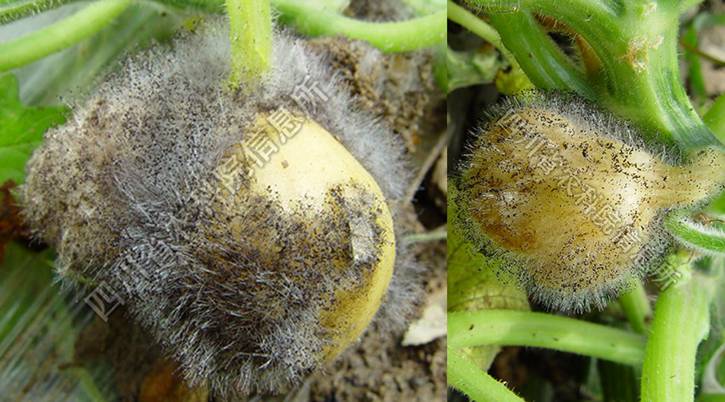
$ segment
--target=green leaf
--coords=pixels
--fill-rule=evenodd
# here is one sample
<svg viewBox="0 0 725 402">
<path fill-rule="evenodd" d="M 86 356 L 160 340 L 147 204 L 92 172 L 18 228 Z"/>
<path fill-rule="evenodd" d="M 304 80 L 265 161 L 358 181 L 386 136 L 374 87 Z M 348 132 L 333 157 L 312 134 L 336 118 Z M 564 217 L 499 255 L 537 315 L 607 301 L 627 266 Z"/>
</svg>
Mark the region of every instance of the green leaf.
<svg viewBox="0 0 725 402">
<path fill-rule="evenodd" d="M 24 167 L 32 152 L 41 142 L 45 131 L 49 128 L 64 122 L 68 109 L 64 107 L 27 107 L 22 104 L 18 95 L 18 83 L 16 78 L 11 74 L 0 76 L 0 184 L 10 179 L 19 184 L 24 181 Z"/>
</svg>

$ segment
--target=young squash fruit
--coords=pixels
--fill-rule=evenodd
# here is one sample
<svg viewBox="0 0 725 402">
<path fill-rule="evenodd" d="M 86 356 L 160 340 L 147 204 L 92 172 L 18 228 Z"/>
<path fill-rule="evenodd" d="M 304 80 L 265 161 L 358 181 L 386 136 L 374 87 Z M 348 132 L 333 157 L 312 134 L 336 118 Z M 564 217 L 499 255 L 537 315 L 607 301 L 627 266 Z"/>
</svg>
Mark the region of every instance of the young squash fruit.
<svg viewBox="0 0 725 402">
<path fill-rule="evenodd" d="M 403 158 L 404 148 L 391 131 L 358 106 L 320 56 L 310 51 L 302 41 L 281 33 L 274 36 L 273 67 L 256 86 L 232 91 L 227 85 L 230 60 L 227 28 L 217 22 L 175 42 L 173 50 L 154 49 L 131 58 L 85 101 L 77 105 L 70 123 L 50 131 L 29 162 L 23 196 L 25 216 L 38 237 L 57 249 L 59 274 L 72 286 L 103 287 L 123 301 L 130 316 L 142 324 L 178 363 L 190 385 L 208 383 L 215 394 L 225 396 L 255 392 L 283 392 L 352 345 L 374 319 L 383 329 L 398 326 L 411 308 L 417 288 L 406 279 L 416 267 L 397 238 L 401 229 L 393 222 L 410 176 Z"/>
<path fill-rule="evenodd" d="M 717 193 L 725 181 L 725 155 L 721 149 L 706 148 L 679 159 L 666 150 L 656 151 L 643 143 L 633 129 L 575 97 L 530 92 L 520 98 L 503 103 L 480 131 L 460 175 L 459 198 L 462 219 L 466 224 L 470 238 L 487 252 L 501 253 L 507 256 L 509 269 L 517 273 L 534 298 L 553 309 L 569 312 L 583 312 L 593 307 L 601 309 L 634 278 L 640 277 L 657 266 L 672 239 L 662 228 L 663 212 L 673 208 L 691 206 Z"/>
</svg>

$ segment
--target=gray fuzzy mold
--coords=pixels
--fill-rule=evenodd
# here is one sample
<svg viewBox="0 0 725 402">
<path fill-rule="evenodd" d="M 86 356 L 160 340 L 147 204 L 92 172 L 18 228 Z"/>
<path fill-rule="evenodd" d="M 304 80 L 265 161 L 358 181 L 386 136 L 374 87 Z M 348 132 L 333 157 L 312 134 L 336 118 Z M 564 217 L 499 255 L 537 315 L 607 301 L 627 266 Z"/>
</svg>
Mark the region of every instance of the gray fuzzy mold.
<svg viewBox="0 0 725 402">
<path fill-rule="evenodd" d="M 293 93 L 302 82 L 317 83 L 327 99 L 308 97 L 307 115 L 334 135 L 377 181 L 395 215 L 410 177 L 400 142 L 376 117 L 362 111 L 321 57 L 307 49 L 303 41 L 283 32 L 275 34 L 273 68 L 257 87 L 235 92 L 227 89 L 229 50 L 226 24 L 215 23 L 175 41 L 172 49 L 156 48 L 129 58 L 118 72 L 109 76 L 85 102 L 74 106 L 74 115 L 66 125 L 50 130 L 27 166 L 27 181 L 22 190 L 25 217 L 38 238 L 54 246 L 58 252 L 57 271 L 72 288 L 84 283 L 110 287 L 124 299 L 129 311 L 180 364 L 186 377 L 192 384 L 208 383 L 217 394 L 226 395 L 283 391 L 320 366 L 320 352 L 327 340 L 318 322 L 322 296 L 353 285 L 376 260 L 373 248 L 354 253 L 363 256 L 340 273 L 328 261 L 348 257 L 356 226 L 347 222 L 372 220 L 376 217 L 358 212 L 366 206 L 364 196 L 332 205 L 329 216 L 319 216 L 320 226 L 310 229 L 298 214 L 281 212 L 273 200 L 247 195 L 234 201 L 242 207 L 220 213 L 212 189 L 218 186 L 212 173 L 231 145 L 241 142 L 258 113 L 281 108 L 300 110 Z M 410 311 L 418 289 L 415 278 L 418 267 L 399 240 L 395 270 L 387 295 L 376 317 L 376 326 L 386 329 L 399 328 Z"/>
<path fill-rule="evenodd" d="M 608 302 L 629 287 L 632 282 L 648 275 L 658 276 L 665 255 L 675 241 L 663 226 L 664 217 L 670 209 L 701 205 L 722 187 L 722 155 L 715 149 L 684 155 L 660 145 L 645 143 L 636 128 L 574 95 L 531 91 L 506 100 L 489 110 L 487 120 L 473 133 L 476 137 L 459 169 L 457 202 L 460 207 L 458 219 L 464 226 L 469 240 L 486 254 L 502 256 L 507 262 L 505 269 L 515 274 L 533 299 L 553 310 L 575 314 L 605 308 Z M 572 176 L 597 204 L 587 214 L 575 198 L 578 194 L 565 196 Z M 603 211 L 617 212 L 610 234 L 597 224 Z M 540 133 L 553 131 L 563 134 L 534 151 L 533 138 L 542 138 Z M 562 158 L 549 171 L 535 167 L 542 154 Z M 512 117 L 531 112 L 537 116 L 534 124 L 514 125 Z M 631 248 L 623 246 L 629 235 Z"/>
</svg>

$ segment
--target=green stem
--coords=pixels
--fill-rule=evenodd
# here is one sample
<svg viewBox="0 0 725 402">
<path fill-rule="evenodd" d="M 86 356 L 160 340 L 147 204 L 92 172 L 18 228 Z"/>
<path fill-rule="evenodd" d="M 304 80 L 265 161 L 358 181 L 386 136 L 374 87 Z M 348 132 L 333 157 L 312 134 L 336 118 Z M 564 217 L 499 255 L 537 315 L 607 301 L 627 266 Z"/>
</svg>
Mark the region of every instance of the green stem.
<svg viewBox="0 0 725 402">
<path fill-rule="evenodd" d="M 280 14 L 280 22 L 293 25 L 301 33 L 312 36 L 342 36 L 353 39 L 366 41 L 377 48 L 386 52 L 401 52 L 422 49 L 445 43 L 447 29 L 446 20 L 446 11 L 442 11 L 429 15 L 419 17 L 404 21 L 388 22 L 376 22 L 362 21 L 346 17 L 328 9 L 323 9 L 311 2 L 292 0 L 272 0 L 271 3 Z M 208 12 L 217 12 L 222 0 L 156 0 L 170 5 L 191 7 Z"/>
<path fill-rule="evenodd" d="M 670 233 L 681 243 L 687 247 L 698 251 L 705 254 L 725 256 L 725 232 L 713 227 L 708 227 L 692 222 L 684 211 L 676 211 L 669 214 L 665 219 L 665 226 Z"/>
<path fill-rule="evenodd" d="M 271 65 L 272 41 L 272 26 L 271 9 L 269 0 L 226 0 L 226 6 L 229 19 L 231 51 L 231 68 L 230 83 L 233 88 L 237 88 L 243 85 L 252 85 L 260 81 L 262 76 L 268 71 Z"/>
<path fill-rule="evenodd" d="M 27 0 L 23 1 L 14 1 L 7 4 L 0 5 L 0 24 L 4 24 L 32 15 L 48 10 L 57 8 L 65 4 L 73 2 L 78 0 Z"/>
<path fill-rule="evenodd" d="M 643 128 L 649 139 L 686 149 L 716 144 L 717 140 L 706 127 L 695 111 L 679 79 L 677 36 L 679 24 L 679 7 L 657 7 L 655 3 L 646 4 L 639 2 L 620 7 L 613 2 L 574 0 L 555 2 L 544 0 L 497 0 L 496 5 L 521 5 L 519 10 L 491 14 L 491 23 L 499 32 L 504 43 L 515 56 L 530 79 L 540 88 L 575 91 L 580 95 L 603 105 L 616 114 L 633 121 Z M 547 34 L 536 16 L 549 16 L 565 26 L 574 35 L 583 38 L 594 52 L 601 66 L 583 66 L 563 53 Z M 478 4 L 488 4 L 483 0 L 470 0 Z"/>
<path fill-rule="evenodd" d="M 505 13 L 514 13 L 533 6 L 549 7 L 560 11 L 578 13 L 584 13 L 589 15 L 613 12 L 610 6 L 606 1 L 600 0 L 561 0 L 557 2 L 550 2 L 550 5 L 543 4 L 547 0 L 463 0 L 467 3 L 476 8 L 480 8 L 481 11 L 492 14 Z M 559 9 L 567 7 L 566 11 Z"/>
<path fill-rule="evenodd" d="M 640 334 L 644 334 L 646 331 L 646 323 L 647 317 L 651 316 L 651 307 L 645 290 L 640 280 L 637 280 L 630 290 L 620 296 L 619 302 L 633 329 Z"/>
<path fill-rule="evenodd" d="M 109 24 L 131 4 L 131 0 L 105 0 L 91 3 L 80 11 L 69 17 L 19 38 L 0 44 L 0 73 L 32 62 L 68 47 L 98 32 Z"/>
<path fill-rule="evenodd" d="M 502 52 L 508 58 L 510 55 L 512 60 L 515 60 L 502 43 L 501 38 L 497 31 L 478 17 L 450 0 L 447 2 L 447 15 L 449 19 L 464 27 L 473 33 L 490 43 Z"/>
<path fill-rule="evenodd" d="M 379 23 L 355 20 L 326 9 L 321 9 L 306 3 L 299 4 L 290 0 L 272 0 L 272 4 L 276 7 L 282 21 L 296 26 L 299 31 L 308 35 L 344 36 L 351 39 L 363 40 L 386 52 L 405 52 L 434 46 L 445 42 L 446 32 L 446 24 L 445 11 L 404 21 Z M 106 26 L 131 3 L 131 0 L 104 0 L 93 3 L 75 15 L 18 39 L 0 44 L 0 72 L 23 66 L 74 44 L 92 35 Z M 161 3 L 185 9 L 216 13 L 223 12 L 225 4 L 224 0 L 155 0 Z M 254 70 L 234 70 L 240 77 L 233 77 L 231 82 L 239 82 L 247 75 L 255 76 L 257 71 L 264 71 L 264 40 L 248 47 L 255 49 L 255 59 L 251 65 Z M 246 19 L 234 17 L 236 21 L 232 23 L 241 35 L 231 37 L 232 42 L 240 42 L 245 37 L 252 37 L 250 31 L 244 30 Z M 263 6 L 252 0 L 233 0 L 229 3 L 243 4 L 248 3 L 257 7 Z M 235 55 L 233 63 L 238 66 L 243 58 Z M 57 0 L 70 2 L 76 0 Z M 232 49 L 241 49 L 234 45 Z M 236 50 L 241 55 L 242 50 Z"/>
<path fill-rule="evenodd" d="M 661 293 L 656 304 L 652 331 L 647 344 L 642 375 L 642 400 L 662 402 L 686 402 L 694 400 L 695 390 L 695 367 L 698 344 L 706 337 L 709 331 L 709 305 L 714 292 L 707 280 L 694 274 L 690 278 L 685 279 L 678 284 L 668 288 Z"/>
<path fill-rule="evenodd" d="M 448 378 L 451 386 L 464 393 L 472 400 L 478 402 L 523 402 L 525 401 L 511 391 L 502 383 L 498 381 L 485 372 L 481 370 L 472 362 L 463 355 L 460 351 L 449 348 L 447 353 L 448 357 L 447 362 L 447 366 Z"/>
<path fill-rule="evenodd" d="M 556 44 L 549 38 L 533 15 L 519 12 L 507 14 L 491 15 L 491 23 L 501 35 L 504 45 L 513 53 L 522 69 L 533 83 L 539 88 L 546 89 L 561 89 L 572 90 L 589 99 L 593 98 L 595 93 L 587 82 L 584 74 L 572 60 L 566 56 Z"/>
<path fill-rule="evenodd" d="M 364 40 L 385 52 L 394 52 L 409 51 L 439 45 L 445 43 L 446 33 L 446 12 L 442 11 L 429 15 L 398 22 L 367 22 L 349 18 L 328 10 L 321 10 L 297 0 L 274 0 L 274 4 L 281 15 L 281 21 L 294 25 L 301 33 L 312 36 L 331 36 L 340 35 L 351 39 Z"/>
<path fill-rule="evenodd" d="M 489 345 L 507 345 L 541 347 L 590 356 L 621 363 L 635 365 L 641 363 L 644 353 L 645 340 L 642 336 L 622 330 L 570 318 L 541 313 L 500 310 L 483 310 L 472 312 L 450 312 L 448 318 L 449 346 L 456 348 Z"/>
<path fill-rule="evenodd" d="M 407 244 L 412 244 L 416 243 L 433 241 L 444 240 L 447 238 L 447 230 L 444 224 L 444 226 L 428 232 L 422 233 L 411 234 L 403 237 L 403 241 Z"/>
</svg>

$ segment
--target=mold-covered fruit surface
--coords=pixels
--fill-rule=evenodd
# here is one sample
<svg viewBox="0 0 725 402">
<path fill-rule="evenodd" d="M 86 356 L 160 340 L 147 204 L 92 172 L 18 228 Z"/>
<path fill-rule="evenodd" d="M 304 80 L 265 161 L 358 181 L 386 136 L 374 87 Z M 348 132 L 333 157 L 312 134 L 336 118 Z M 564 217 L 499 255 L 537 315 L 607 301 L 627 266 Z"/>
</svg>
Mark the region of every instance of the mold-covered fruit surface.
<svg viewBox="0 0 725 402">
<path fill-rule="evenodd" d="M 445 95 L 437 79 L 446 62 L 438 56 L 446 32 L 446 2 L 394 0 L 318 0 L 150 1 L 112 0 L 86 3 L 10 0 L 0 13 L 0 150 L 0 294 L 0 320 L 8 324 L 0 329 L 0 389 L 7 399 L 32 401 L 81 400 L 195 401 L 442 400 L 445 396 L 445 224 L 446 218 Z"/>
<path fill-rule="evenodd" d="M 76 106 L 71 122 L 50 132 L 31 160 L 22 196 L 28 222 L 37 235 L 58 250 L 58 272 L 72 285 L 108 286 L 122 298 L 130 312 L 178 362 L 186 378 L 193 386 L 206 382 L 219 394 L 284 391 L 352 345 L 377 315 L 385 328 L 399 327 L 409 310 L 418 286 L 394 279 L 413 267 L 402 245 L 399 249 L 393 217 L 410 176 L 402 158 L 403 143 L 371 115 L 353 106 L 353 101 L 325 63 L 301 41 L 284 34 L 275 36 L 274 64 L 259 88 L 232 90 L 226 86 L 228 48 L 225 25 L 213 24 L 177 41 L 173 51 L 153 50 L 129 59 L 121 71 L 111 76 L 87 102 Z M 309 92 L 300 100 L 300 85 Z"/>
<path fill-rule="evenodd" d="M 460 199 L 471 236 L 484 247 L 507 252 L 512 270 L 516 271 L 536 298 L 555 309 L 567 311 L 578 311 L 604 307 L 609 298 L 627 286 L 628 280 L 642 276 L 659 260 L 671 241 L 662 228 L 663 211 L 676 207 L 690 206 L 708 197 L 725 182 L 725 156 L 720 149 L 709 148 L 696 151 L 678 163 L 665 149 L 652 150 L 636 139 L 636 132 L 578 99 L 553 95 L 529 94 L 527 98 L 505 102 L 495 116 L 481 128 L 460 177 Z"/>
<path fill-rule="evenodd" d="M 372 320 L 384 297 L 393 274 L 395 258 L 395 237 L 393 220 L 384 195 L 372 176 L 328 131 L 313 121 L 301 119 L 294 136 L 285 140 L 284 144 L 268 163 L 245 166 L 250 172 L 249 189 L 231 191 L 223 183 L 234 183 L 239 175 L 239 171 L 228 171 L 228 165 L 245 158 L 245 151 L 253 147 L 256 136 L 249 136 L 230 150 L 217 168 L 218 185 L 223 195 L 212 206 L 224 224 L 214 226 L 207 236 L 211 238 L 222 239 L 231 235 L 231 239 L 249 238 L 249 225 L 247 216 L 239 216 L 238 208 L 251 209 L 246 190 L 261 197 L 262 205 L 266 209 L 271 199 L 281 215 L 297 221 L 294 232 L 281 233 L 275 225 L 268 225 L 275 219 L 263 213 L 254 218 L 259 228 L 253 239 L 248 240 L 250 248 L 246 253 L 258 253 L 270 262 L 290 254 L 282 266 L 291 281 L 306 283 L 310 274 L 304 271 L 315 265 L 321 272 L 329 261 L 330 278 L 342 274 L 354 266 L 360 271 L 346 279 L 340 278 L 329 290 L 325 289 L 318 320 L 327 339 L 321 352 L 323 360 L 332 360 L 357 339 Z M 283 111 L 279 109 L 257 119 L 254 131 L 274 142 L 278 133 L 269 122 L 270 116 Z M 309 281 L 315 292 L 320 282 Z M 308 295 L 310 301 L 320 296 Z"/>
</svg>

